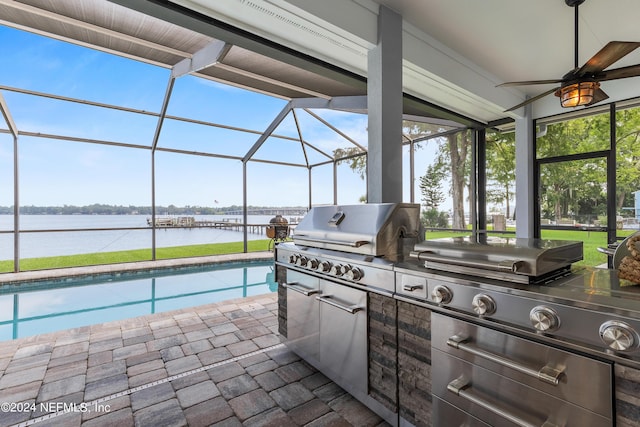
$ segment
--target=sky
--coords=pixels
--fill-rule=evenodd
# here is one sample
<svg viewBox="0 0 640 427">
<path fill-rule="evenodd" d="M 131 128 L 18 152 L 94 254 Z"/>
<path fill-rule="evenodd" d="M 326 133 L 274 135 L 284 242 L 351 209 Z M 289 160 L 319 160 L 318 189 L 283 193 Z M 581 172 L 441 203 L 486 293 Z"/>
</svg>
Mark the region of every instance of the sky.
<svg viewBox="0 0 640 427">
<path fill-rule="evenodd" d="M 0 59 L 0 85 L 30 90 L 153 112 L 160 112 L 170 73 L 170 70 L 6 27 L 0 26 L 0 44 L 4 47 Z M 86 205 L 96 203 L 120 205 L 151 205 L 151 150 L 119 147 L 21 135 L 18 140 L 20 205 Z M 152 142 L 157 123 L 156 117 L 107 109 L 0 90 L 19 131 L 61 135 L 149 147 Z M 155 158 L 155 196 L 157 206 L 228 206 L 243 204 L 242 163 L 238 160 L 180 154 L 157 151 Z M 284 100 L 192 76 L 183 76 L 175 82 L 167 114 L 263 132 L 286 104 Z M 307 168 L 249 162 L 247 169 L 248 204 L 256 206 L 306 206 L 309 202 Z M 256 142 L 258 135 L 165 119 L 158 144 L 161 147 L 242 157 Z M 304 139 L 328 154 L 337 148 L 351 147 L 350 143 L 304 111 L 295 110 Z M 328 110 L 313 111 L 363 146 L 367 146 L 367 116 Z M 304 154 L 298 142 L 269 137 L 253 158 L 304 165 Z M 0 181 L 7 184 L 0 193 L 0 205 L 13 206 L 13 194 L 8 183 L 13 183 L 13 137 L 0 133 Z M 366 182 L 346 165 L 338 167 L 338 204 L 357 203 L 366 192 Z M 328 165 L 312 169 L 312 204 L 333 204 L 333 169 Z M 274 132 L 280 135 L 298 137 L 297 129 L 291 113 Z M 433 157 L 433 150 L 419 150 L 417 164 L 423 164 Z M 307 156 L 312 164 L 327 160 L 324 156 L 307 149 Z M 425 165 L 417 167 L 416 176 L 424 173 Z M 0 129 L 8 128 L 0 114 Z M 409 201 L 409 188 L 405 185 L 405 201 Z M 421 196 L 416 189 L 417 202 Z"/>
</svg>

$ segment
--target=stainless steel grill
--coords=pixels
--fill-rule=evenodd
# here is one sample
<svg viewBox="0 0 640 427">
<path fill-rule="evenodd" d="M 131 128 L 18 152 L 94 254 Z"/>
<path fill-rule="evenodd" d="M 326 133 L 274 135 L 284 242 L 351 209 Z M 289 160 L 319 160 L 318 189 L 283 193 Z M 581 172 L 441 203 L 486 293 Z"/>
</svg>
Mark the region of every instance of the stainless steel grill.
<svg viewBox="0 0 640 427">
<path fill-rule="evenodd" d="M 419 205 L 407 204 L 384 203 L 382 204 L 368 204 L 341 206 L 325 206 L 313 208 L 301 221 L 296 227 L 292 237 L 293 241 L 300 246 L 327 249 L 350 253 L 383 257 L 391 261 L 397 261 L 420 239 Z"/>
<path fill-rule="evenodd" d="M 403 418 L 409 406 L 406 392 L 424 393 L 413 389 L 409 371 L 418 374 L 398 347 L 385 354 L 397 363 L 397 387 L 384 396 L 398 397 L 389 407 L 369 395 L 373 383 L 378 391 L 390 384 L 373 369 L 367 372 L 368 354 L 388 342 L 372 340 L 370 322 L 396 303 L 398 317 L 387 325 L 396 325 L 398 339 L 414 330 L 423 342 L 428 335 L 433 341 L 424 348 L 408 349 L 414 354 L 426 354 L 418 373 L 432 375 L 428 383 L 429 397 L 420 401 L 428 408 L 421 414 L 431 413 L 431 396 L 433 400 L 433 425 L 483 425 L 607 426 L 613 423 L 613 363 L 623 363 L 640 369 L 640 291 L 624 287 L 611 270 L 575 271 L 573 264 L 583 258 L 582 242 L 505 238 L 453 238 L 422 241 L 418 205 L 388 204 L 348 206 L 329 206 L 312 209 L 296 228 L 292 242 L 276 245 L 276 265 L 288 275 L 282 286 L 288 306 L 283 306 L 288 327 L 287 345 L 394 426 L 421 420 Z M 399 318 L 415 312 L 416 324 L 405 327 Z M 585 370 L 594 374 L 587 386 L 582 380 Z M 496 382 L 503 381 L 505 387 L 496 391 Z M 376 307 L 382 297 L 389 305 Z M 598 391 L 583 397 L 586 388 Z"/>
<path fill-rule="evenodd" d="M 397 425 L 397 412 L 380 403 L 369 394 L 368 368 L 368 339 L 369 299 L 367 293 L 371 292 L 392 297 L 395 291 L 395 274 L 393 268 L 396 263 L 405 259 L 423 235 L 419 220 L 419 205 L 384 203 L 340 206 L 322 206 L 311 209 L 296 227 L 292 235 L 293 242 L 281 243 L 275 246 L 276 265 L 287 274 L 284 286 L 286 293 L 281 309 L 286 306 L 286 344 L 294 351 L 393 425 Z"/>
<path fill-rule="evenodd" d="M 409 261 L 396 265 L 396 299 L 420 305 L 431 310 L 432 349 L 433 377 L 433 425 L 447 425 L 453 420 L 458 424 L 505 426 L 521 425 L 568 426 L 613 426 L 613 363 L 640 365 L 640 311 L 637 307 L 638 293 L 632 288 L 623 286 L 612 271 L 594 269 L 572 270 L 572 264 L 582 259 L 582 243 L 534 239 L 488 238 L 483 240 L 467 237 L 429 240 L 416 244 Z M 591 384 L 584 384 L 584 372 L 589 372 Z M 553 382 L 548 383 L 549 371 Z"/>
<path fill-rule="evenodd" d="M 617 277 L 614 270 L 585 268 L 572 270 L 572 264 L 582 258 L 582 242 L 529 239 L 515 239 L 492 238 L 480 242 L 465 236 L 461 238 L 427 240 L 417 244 L 408 262 L 396 264 L 396 298 L 419 303 L 445 314 L 465 317 L 492 327 L 505 328 L 562 346 L 613 360 L 632 361 L 640 366 L 640 289 L 636 286 L 630 286 Z"/>
</svg>

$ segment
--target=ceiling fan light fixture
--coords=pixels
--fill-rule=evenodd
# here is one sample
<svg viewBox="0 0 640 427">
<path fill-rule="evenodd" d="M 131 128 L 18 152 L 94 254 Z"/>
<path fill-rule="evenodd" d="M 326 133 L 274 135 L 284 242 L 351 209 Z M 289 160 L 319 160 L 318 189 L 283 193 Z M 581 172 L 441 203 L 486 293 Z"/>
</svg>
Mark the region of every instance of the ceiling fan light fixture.
<svg viewBox="0 0 640 427">
<path fill-rule="evenodd" d="M 554 94 L 560 98 L 561 107 L 567 108 L 590 104 L 593 100 L 595 92 L 600 86 L 599 82 L 591 81 L 583 81 L 559 88 Z"/>
</svg>

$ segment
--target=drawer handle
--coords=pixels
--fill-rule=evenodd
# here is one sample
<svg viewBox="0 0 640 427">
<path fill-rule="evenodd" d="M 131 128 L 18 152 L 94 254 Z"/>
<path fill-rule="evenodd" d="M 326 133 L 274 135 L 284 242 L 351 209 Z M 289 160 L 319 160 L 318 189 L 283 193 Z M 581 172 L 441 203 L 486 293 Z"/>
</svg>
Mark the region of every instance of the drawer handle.
<svg viewBox="0 0 640 427">
<path fill-rule="evenodd" d="M 518 371 L 524 374 L 537 379 L 543 382 L 556 386 L 559 384 L 559 380 L 563 372 L 551 366 L 547 365 L 538 370 L 529 367 L 513 361 L 502 356 L 489 352 L 480 349 L 471 345 L 466 344 L 467 338 L 458 335 L 454 335 L 447 340 L 447 345 L 454 348 L 464 351 Z"/>
<path fill-rule="evenodd" d="M 328 296 L 317 296 L 316 299 L 322 302 L 347 312 L 351 314 L 355 314 L 360 311 L 365 309 L 363 307 L 356 305 L 348 306 L 338 303 L 334 300 L 332 296 L 326 295 Z"/>
<path fill-rule="evenodd" d="M 309 289 L 299 285 L 300 284 L 294 283 L 288 283 L 284 286 L 288 289 L 292 289 L 291 290 L 302 294 L 306 296 L 312 296 L 312 295 L 320 293 L 320 290 L 314 289 Z"/>
<path fill-rule="evenodd" d="M 424 287 L 421 285 L 409 285 L 405 284 L 404 286 L 403 284 L 403 290 L 408 292 L 412 292 L 419 289 L 421 289 Z"/>
<path fill-rule="evenodd" d="M 543 424 L 534 424 L 491 404 L 473 393 L 466 389 L 470 388 L 470 384 L 461 377 L 450 382 L 447 386 L 447 390 L 462 398 L 463 398 L 509 421 L 521 427 L 558 427 L 558 426 L 546 420 Z"/>
</svg>

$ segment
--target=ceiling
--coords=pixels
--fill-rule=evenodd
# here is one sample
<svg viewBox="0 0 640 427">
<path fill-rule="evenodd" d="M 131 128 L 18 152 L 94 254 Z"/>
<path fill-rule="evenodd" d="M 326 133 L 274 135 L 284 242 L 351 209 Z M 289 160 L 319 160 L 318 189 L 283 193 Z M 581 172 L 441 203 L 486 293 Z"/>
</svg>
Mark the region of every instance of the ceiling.
<svg viewBox="0 0 640 427">
<path fill-rule="evenodd" d="M 544 79 L 560 77 L 574 67 L 574 9 L 566 5 L 563 0 L 375 0 L 380 3 L 400 11 L 406 21 L 435 38 L 489 72 L 501 81 Z M 637 21 L 640 14 L 640 3 L 636 0 L 617 0 L 613 1 L 587 0 L 579 8 L 579 61 L 581 65 L 611 40 L 638 41 L 640 37 Z M 628 65 L 640 63 L 640 50 L 621 61 L 619 65 Z M 532 89 L 524 93 L 532 95 L 538 92 Z"/>
<path fill-rule="evenodd" d="M 382 4 L 400 13 L 404 19 L 403 46 L 405 92 L 481 121 L 490 122 L 506 116 L 517 118 L 524 114 L 524 109 L 504 114 L 506 109 L 553 87 L 548 85 L 504 88 L 494 87 L 502 82 L 560 78 L 574 67 L 574 9 L 566 5 L 564 0 L 325 0 L 232 0 L 225 2 L 212 2 L 205 0 L 173 0 L 185 7 L 226 21 L 286 45 L 306 52 L 359 74 L 366 75 L 366 52 L 376 44 L 377 9 Z M 583 64 L 609 41 L 640 41 L 636 18 L 640 15 L 640 3 L 636 0 L 588 0 L 579 7 L 580 54 L 579 65 Z M 611 97 L 607 102 L 640 96 L 640 77 L 622 80 L 605 82 L 602 87 Z M 536 118 L 561 113 L 558 99 L 551 95 L 533 104 L 532 116 Z M 640 48 L 611 67 L 640 64 Z M 311 36 L 314 32 L 326 39 Z"/>
<path fill-rule="evenodd" d="M 377 42 L 377 14 L 380 3 L 403 15 L 403 81 L 406 97 L 404 114 L 430 117 L 467 124 L 521 117 L 524 108 L 507 114 L 504 110 L 552 87 L 543 85 L 512 88 L 495 88 L 497 84 L 507 81 L 559 78 L 573 67 L 573 10 L 561 0 L 229 0 L 222 1 L 200 0 L 82 0 L 0 0 L 0 23 L 134 58 L 177 70 L 180 63 L 190 73 L 288 99 L 315 98 L 328 100 L 366 95 L 367 53 Z M 636 0 L 587 0 L 580 8 L 580 65 L 611 40 L 640 41 L 636 20 L 640 13 L 640 3 Z M 640 77 L 603 83 L 602 87 L 610 96 L 610 101 L 640 97 Z M 556 97 L 551 95 L 533 104 L 532 117 L 542 117 L 562 112 Z M 639 49 L 611 67 L 640 64 Z"/>
<path fill-rule="evenodd" d="M 497 82 L 549 79 L 560 78 L 574 67 L 574 9 L 566 5 L 564 0 L 375 0 L 379 3 L 399 10 L 406 21 L 443 43 L 495 77 Z M 579 43 L 578 66 L 583 64 L 610 41 L 640 41 L 638 18 L 640 14 L 640 3 L 636 0 L 617 0 L 613 1 L 587 0 L 578 8 L 579 18 Z M 613 82 L 603 82 L 602 87 L 612 98 L 623 99 L 639 95 L 640 77 Z M 519 95 L 532 97 L 558 85 L 518 86 Z M 558 99 L 552 95 L 545 98 L 547 105 L 539 103 L 539 114 L 559 112 Z M 640 49 L 638 49 L 609 68 L 640 64 Z"/>
<path fill-rule="evenodd" d="M 80 2 L 73 0 L 24 0 L 20 1 L 0 0 L 0 23 L 151 63 L 165 67 L 172 67 L 184 60 L 192 60 L 215 41 L 212 37 L 120 6 L 105 0 L 84 0 Z M 196 72 L 200 76 L 230 83 L 287 99 L 306 97 L 330 98 L 336 96 L 362 95 L 366 91 L 366 85 L 360 81 L 359 87 L 317 74 L 247 50 L 232 44 L 227 44 L 219 57 L 199 66 Z M 306 84 L 313 78 L 314 86 Z"/>
</svg>

